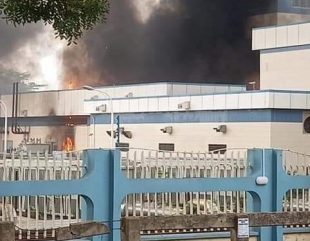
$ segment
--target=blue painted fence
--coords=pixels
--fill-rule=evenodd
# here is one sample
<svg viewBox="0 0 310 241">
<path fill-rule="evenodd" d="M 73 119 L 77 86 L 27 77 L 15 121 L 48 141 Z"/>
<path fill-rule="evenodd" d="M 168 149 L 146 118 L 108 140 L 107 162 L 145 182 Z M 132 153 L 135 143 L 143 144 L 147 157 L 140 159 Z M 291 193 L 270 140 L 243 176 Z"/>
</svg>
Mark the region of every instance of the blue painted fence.
<svg viewBox="0 0 310 241">
<path fill-rule="evenodd" d="M 297 188 L 302 189 L 306 189 L 310 188 L 310 176 L 288 176 L 284 171 L 282 165 L 282 151 L 269 149 L 268 150 L 254 149 L 248 151 L 249 168 L 247 177 L 231 178 L 199 178 L 169 179 L 129 179 L 124 176 L 121 170 L 120 163 L 120 152 L 111 150 L 87 150 L 84 154 L 84 160 L 87 167 L 87 171 L 84 177 L 78 180 L 33 181 L 24 181 L 0 182 L 0 196 L 22 196 L 51 195 L 81 195 L 85 201 L 84 218 L 88 220 L 93 220 L 101 222 L 106 222 L 110 225 L 112 232 L 111 234 L 93 238 L 94 240 L 120 241 L 120 231 L 121 203 L 126 196 L 133 193 L 192 192 L 229 191 L 245 191 L 249 194 L 248 201 L 250 210 L 256 212 L 282 212 L 282 207 L 283 197 L 288 190 Z M 261 241 L 283 241 L 283 227 L 273 227 L 259 230 L 258 234 Z M 263 173 L 268 177 L 268 183 L 265 185 L 256 185 L 256 178 Z"/>
</svg>

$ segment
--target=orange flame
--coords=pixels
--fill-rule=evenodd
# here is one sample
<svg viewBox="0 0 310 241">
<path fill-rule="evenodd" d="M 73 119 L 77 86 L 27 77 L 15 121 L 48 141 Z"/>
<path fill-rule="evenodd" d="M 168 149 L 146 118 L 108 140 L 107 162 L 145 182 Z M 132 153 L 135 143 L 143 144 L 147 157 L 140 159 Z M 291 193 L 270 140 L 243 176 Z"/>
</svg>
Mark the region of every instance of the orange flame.
<svg viewBox="0 0 310 241">
<path fill-rule="evenodd" d="M 73 151 L 74 147 L 72 139 L 70 137 L 66 137 L 66 138 L 63 142 L 63 150 L 68 152 Z"/>
</svg>

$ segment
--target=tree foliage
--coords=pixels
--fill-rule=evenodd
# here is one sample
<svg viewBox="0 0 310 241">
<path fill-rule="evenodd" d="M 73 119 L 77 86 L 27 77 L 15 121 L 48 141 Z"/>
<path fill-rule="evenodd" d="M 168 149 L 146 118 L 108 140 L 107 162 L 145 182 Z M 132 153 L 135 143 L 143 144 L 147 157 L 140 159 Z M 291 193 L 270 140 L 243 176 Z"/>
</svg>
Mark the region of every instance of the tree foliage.
<svg viewBox="0 0 310 241">
<path fill-rule="evenodd" d="M 107 14 L 109 13 L 109 0 L 0 0 L 0 15 L 9 23 L 13 23 L 14 26 L 29 23 L 42 21 L 46 24 L 50 24 L 54 28 L 56 37 L 67 40 L 69 44 L 80 38 L 85 30 L 92 29 L 95 24 L 101 22 L 105 22 Z"/>
</svg>

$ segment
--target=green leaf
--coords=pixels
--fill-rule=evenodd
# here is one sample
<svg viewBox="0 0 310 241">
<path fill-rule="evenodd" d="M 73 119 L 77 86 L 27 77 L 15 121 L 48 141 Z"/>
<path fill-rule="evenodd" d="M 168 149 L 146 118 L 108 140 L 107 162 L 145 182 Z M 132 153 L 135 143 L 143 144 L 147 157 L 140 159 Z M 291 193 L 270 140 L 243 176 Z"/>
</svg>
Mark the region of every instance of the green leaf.
<svg viewBox="0 0 310 241">
<path fill-rule="evenodd" d="M 110 5 L 108 0 L 0 0 L 0 16 L 5 19 L 7 23 L 11 23 L 15 26 L 34 22 L 43 21 L 44 24 L 52 25 L 55 31 L 55 37 L 58 38 L 67 40 L 69 45 L 76 42 L 83 34 L 84 31 L 93 29 L 94 25 L 101 22 L 105 22 L 109 13 Z"/>
</svg>

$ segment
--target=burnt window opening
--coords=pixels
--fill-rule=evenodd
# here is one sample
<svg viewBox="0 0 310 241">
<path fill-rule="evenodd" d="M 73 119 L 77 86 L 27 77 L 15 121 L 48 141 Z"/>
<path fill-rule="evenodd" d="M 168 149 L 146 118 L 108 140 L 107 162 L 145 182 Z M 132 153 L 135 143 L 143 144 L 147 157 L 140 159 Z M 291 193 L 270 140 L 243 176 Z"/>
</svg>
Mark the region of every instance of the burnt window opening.
<svg viewBox="0 0 310 241">
<path fill-rule="evenodd" d="M 172 143 L 159 143 L 159 150 L 162 151 L 174 151 L 175 149 L 175 145 Z"/>
<path fill-rule="evenodd" d="M 227 145 L 225 144 L 209 144 L 208 147 L 208 151 L 211 152 L 216 153 L 225 154 L 227 149 Z"/>
<path fill-rule="evenodd" d="M 64 121 L 65 126 L 70 126 L 72 127 L 78 125 L 87 125 L 88 121 L 88 116 L 80 115 L 82 116 L 65 116 Z"/>
</svg>

